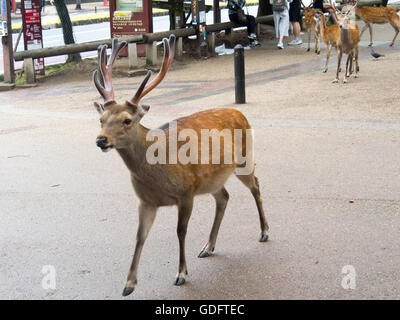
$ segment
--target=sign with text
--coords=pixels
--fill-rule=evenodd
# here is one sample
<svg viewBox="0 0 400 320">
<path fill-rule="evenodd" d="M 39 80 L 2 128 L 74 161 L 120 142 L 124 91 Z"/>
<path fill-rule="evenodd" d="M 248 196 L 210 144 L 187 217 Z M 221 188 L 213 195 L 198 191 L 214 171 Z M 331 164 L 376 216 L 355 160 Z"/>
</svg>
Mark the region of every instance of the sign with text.
<svg viewBox="0 0 400 320">
<path fill-rule="evenodd" d="M 110 0 L 110 18 L 111 38 L 132 35 L 147 33 L 153 33 L 152 14 L 152 0 Z M 144 55 L 145 47 L 141 48 L 138 46 L 138 55 Z M 127 55 L 126 48 L 122 53 L 122 55 Z"/>
<path fill-rule="evenodd" d="M 34 49 L 43 48 L 42 26 L 41 23 L 41 11 L 40 0 L 22 0 L 21 9 L 23 17 L 24 48 L 25 50 L 29 50 Z M 45 71 L 44 66 L 44 58 L 34 59 L 34 66 L 36 74 L 44 75 Z"/>
<path fill-rule="evenodd" d="M 1 17 L 0 26 L 0 36 L 7 36 L 8 32 L 7 27 L 7 5 L 6 1 L 8 0 L 1 0 L 0 3 L 0 13 Z"/>
</svg>

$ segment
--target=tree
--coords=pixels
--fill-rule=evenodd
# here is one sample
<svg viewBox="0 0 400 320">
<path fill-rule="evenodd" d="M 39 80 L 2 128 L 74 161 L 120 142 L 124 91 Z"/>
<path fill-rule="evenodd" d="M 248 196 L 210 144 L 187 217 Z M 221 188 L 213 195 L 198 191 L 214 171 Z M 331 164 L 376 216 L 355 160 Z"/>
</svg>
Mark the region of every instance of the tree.
<svg viewBox="0 0 400 320">
<path fill-rule="evenodd" d="M 68 9 L 66 5 L 65 0 L 55 0 L 51 3 L 55 5 L 59 17 L 61 22 L 63 33 L 64 43 L 67 44 L 71 44 L 75 43 L 73 34 L 72 25 L 69 14 Z M 68 57 L 67 62 L 71 62 L 73 61 L 77 62 L 81 61 L 81 57 L 79 53 L 75 53 L 77 54 L 72 54 L 68 55 Z"/>
</svg>

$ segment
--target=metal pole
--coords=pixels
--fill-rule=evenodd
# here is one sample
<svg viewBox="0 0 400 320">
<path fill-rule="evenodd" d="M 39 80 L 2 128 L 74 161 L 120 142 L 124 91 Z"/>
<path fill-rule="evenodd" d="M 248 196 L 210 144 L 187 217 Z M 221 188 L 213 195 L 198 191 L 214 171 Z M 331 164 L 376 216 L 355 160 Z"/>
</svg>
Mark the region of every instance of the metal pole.
<svg viewBox="0 0 400 320">
<path fill-rule="evenodd" d="M 235 84 L 235 103 L 238 104 L 242 104 L 246 103 L 245 90 L 245 79 L 244 56 L 244 49 L 242 45 L 239 44 L 234 47 L 234 62 Z"/>
<path fill-rule="evenodd" d="M 12 42 L 12 35 L 11 14 L 10 1 L 6 1 L 7 24 L 7 35 L 2 37 L 3 54 L 4 74 L 4 82 L 9 83 L 14 83 L 15 78 L 14 67 L 13 49 Z"/>
</svg>

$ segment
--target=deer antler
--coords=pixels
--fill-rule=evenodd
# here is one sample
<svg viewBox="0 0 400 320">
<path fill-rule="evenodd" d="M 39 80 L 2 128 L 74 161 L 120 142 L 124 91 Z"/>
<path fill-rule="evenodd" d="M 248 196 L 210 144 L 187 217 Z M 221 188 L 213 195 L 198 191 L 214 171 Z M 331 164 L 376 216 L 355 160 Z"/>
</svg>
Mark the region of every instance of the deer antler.
<svg viewBox="0 0 400 320">
<path fill-rule="evenodd" d="M 109 102 L 114 101 L 114 91 L 112 85 L 112 66 L 119 52 L 122 48 L 126 46 L 126 41 L 119 42 L 117 38 L 112 38 L 112 52 L 110 56 L 106 66 L 107 56 L 106 50 L 108 45 L 103 45 L 99 47 L 98 58 L 98 62 L 100 70 L 94 70 L 93 75 L 94 84 L 106 103 Z"/>
<path fill-rule="evenodd" d="M 134 104 L 137 105 L 141 99 L 161 82 L 165 76 L 168 69 L 171 64 L 174 57 L 175 39 L 175 35 L 171 34 L 169 39 L 163 38 L 164 48 L 164 55 L 161 69 L 155 78 L 146 86 L 147 83 L 151 75 L 152 74 L 150 70 L 148 72 L 138 89 L 134 97 L 129 101 Z"/>
<path fill-rule="evenodd" d="M 344 14 L 338 9 L 337 9 L 336 5 L 331 2 L 331 3 L 335 9 L 340 15 L 344 16 L 344 17 L 348 15 L 351 11 L 352 10 L 356 7 L 359 1 L 360 0 L 357 0 L 353 6 Z"/>
</svg>

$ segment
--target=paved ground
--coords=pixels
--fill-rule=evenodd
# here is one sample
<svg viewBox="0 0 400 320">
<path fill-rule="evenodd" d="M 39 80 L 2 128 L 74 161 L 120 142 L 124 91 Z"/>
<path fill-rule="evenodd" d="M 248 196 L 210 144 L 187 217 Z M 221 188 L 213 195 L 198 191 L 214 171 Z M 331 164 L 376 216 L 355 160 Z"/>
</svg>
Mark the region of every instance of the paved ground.
<svg viewBox="0 0 400 320">
<path fill-rule="evenodd" d="M 308 53 L 302 48 L 272 50 L 274 43 L 265 41 L 260 49 L 246 51 L 247 105 L 234 105 L 232 55 L 190 63 L 174 63 L 164 82 L 145 99 L 153 106 L 142 124 L 153 127 L 179 116 L 209 108 L 234 106 L 245 114 L 255 129 L 257 170 L 271 231 L 270 241 L 263 244 L 257 242 L 259 231 L 257 211 L 250 193 L 234 178 L 228 181 L 227 188 L 231 195 L 213 258 L 201 259 L 196 258 L 208 236 L 214 213 L 214 204 L 210 195 L 197 198 L 187 236 L 188 282 L 180 288 L 172 285 L 177 270 L 178 246 L 176 235 L 176 208 L 170 207 L 161 209 L 146 243 L 141 260 L 137 290 L 126 299 L 384 299 L 400 297 L 400 260 L 398 235 L 400 231 L 400 112 L 398 83 L 399 43 L 392 49 L 387 46 L 393 32 L 388 26 L 380 30 L 376 50 L 386 54 L 385 59 L 373 61 L 362 42 L 360 79 L 351 78 L 348 84 L 331 84 L 335 68 L 322 75 L 323 57 Z M 88 74 L 85 81 L 64 82 L 61 78 L 35 88 L 0 93 L 0 222 L 0 299 L 120 299 L 132 255 L 137 223 L 137 199 L 131 189 L 128 172 L 115 151 L 103 155 L 94 144 L 99 129 L 98 117 L 91 103 L 99 99 Z M 139 78 L 119 78 L 114 81 L 118 99 L 122 101 L 134 94 Z M 42 267 L 50 264 L 56 269 L 56 290 L 42 289 Z M 356 289 L 347 291 L 342 286 L 342 267 L 352 265 L 356 272 Z"/>
</svg>

